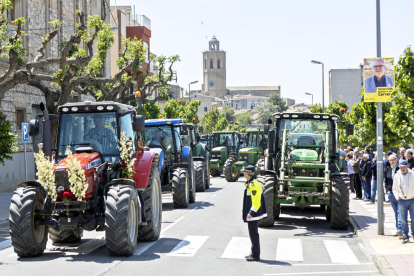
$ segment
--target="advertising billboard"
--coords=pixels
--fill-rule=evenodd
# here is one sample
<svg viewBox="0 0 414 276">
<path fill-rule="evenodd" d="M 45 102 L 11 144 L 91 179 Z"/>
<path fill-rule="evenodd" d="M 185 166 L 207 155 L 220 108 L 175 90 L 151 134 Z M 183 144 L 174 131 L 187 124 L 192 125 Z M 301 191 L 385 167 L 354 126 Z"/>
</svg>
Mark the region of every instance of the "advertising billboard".
<svg viewBox="0 0 414 276">
<path fill-rule="evenodd" d="M 387 102 L 391 101 L 391 94 L 394 89 L 395 85 L 394 77 L 395 79 L 394 70 L 394 58 L 385 58 L 379 57 L 377 58 L 364 58 L 363 74 L 364 82 L 364 102 Z"/>
</svg>

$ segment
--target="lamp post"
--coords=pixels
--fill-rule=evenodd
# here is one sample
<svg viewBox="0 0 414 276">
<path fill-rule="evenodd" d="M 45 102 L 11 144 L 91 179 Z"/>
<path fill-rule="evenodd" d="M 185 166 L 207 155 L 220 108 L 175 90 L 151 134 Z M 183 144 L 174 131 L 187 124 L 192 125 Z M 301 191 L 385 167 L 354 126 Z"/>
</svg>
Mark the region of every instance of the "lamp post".
<svg viewBox="0 0 414 276">
<path fill-rule="evenodd" d="M 316 64 L 321 64 L 322 66 L 322 113 L 324 113 L 324 64 L 322 62 L 313 60 L 310 62 Z"/>
<path fill-rule="evenodd" d="M 310 92 L 305 92 L 306 95 L 311 95 L 312 97 L 312 107 L 313 105 L 313 94 L 309 93 Z"/>
<path fill-rule="evenodd" d="M 193 84 L 198 83 L 198 81 L 194 81 L 190 83 L 189 84 L 189 88 L 188 93 L 189 101 L 191 101 L 190 94 L 190 85 Z"/>
</svg>

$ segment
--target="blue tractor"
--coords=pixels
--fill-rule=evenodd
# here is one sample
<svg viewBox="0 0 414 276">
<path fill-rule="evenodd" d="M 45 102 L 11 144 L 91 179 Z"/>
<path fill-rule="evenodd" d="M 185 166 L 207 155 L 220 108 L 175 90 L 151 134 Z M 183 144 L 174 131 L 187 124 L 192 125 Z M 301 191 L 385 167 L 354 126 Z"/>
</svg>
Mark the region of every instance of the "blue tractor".
<svg viewBox="0 0 414 276">
<path fill-rule="evenodd" d="M 145 129 L 142 135 L 143 146 L 147 150 L 156 152 L 160 157 L 160 163 L 159 168 L 162 191 L 170 191 L 173 195 L 174 208 L 187 208 L 190 203 L 195 203 L 196 193 L 193 160 L 193 153 L 191 147 L 183 145 L 180 135 L 180 124 L 184 121 L 181 119 L 151 119 L 145 121 Z"/>
</svg>

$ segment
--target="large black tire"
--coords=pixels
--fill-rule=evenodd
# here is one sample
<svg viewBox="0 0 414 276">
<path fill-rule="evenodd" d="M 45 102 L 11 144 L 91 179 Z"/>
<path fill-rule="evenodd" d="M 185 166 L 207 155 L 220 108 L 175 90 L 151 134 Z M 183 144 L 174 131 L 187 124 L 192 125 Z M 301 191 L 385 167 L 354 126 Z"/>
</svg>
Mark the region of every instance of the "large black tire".
<svg viewBox="0 0 414 276">
<path fill-rule="evenodd" d="M 46 247 L 48 236 L 48 227 L 41 225 L 37 225 L 36 220 L 36 210 L 40 210 L 47 194 L 45 192 L 42 188 L 30 187 L 17 188 L 12 197 L 11 204 L 9 209 L 10 213 L 9 217 L 11 241 L 15 252 L 19 257 L 30 257 L 42 255 Z"/>
<path fill-rule="evenodd" d="M 230 156 L 226 161 L 224 165 L 224 173 L 225 179 L 229 182 L 234 182 L 238 180 L 240 172 L 236 172 L 232 173 L 232 167 L 238 160 L 239 159 L 235 156 Z"/>
<path fill-rule="evenodd" d="M 173 198 L 174 208 L 187 208 L 189 204 L 189 195 L 190 191 L 188 175 L 187 170 L 182 168 L 177 168 L 173 171 L 171 180 L 172 184 L 172 188 Z"/>
<path fill-rule="evenodd" d="M 259 175 L 260 171 L 260 170 L 264 170 L 265 161 L 264 158 L 260 158 L 257 162 L 255 166 L 255 176 Z"/>
<path fill-rule="evenodd" d="M 220 176 L 221 175 L 221 171 L 217 169 L 210 169 L 210 175 L 214 177 Z"/>
<path fill-rule="evenodd" d="M 191 170 L 189 173 L 190 193 L 189 196 L 189 203 L 195 203 L 196 199 L 196 186 L 195 171 L 193 165 L 193 160 L 190 165 L 189 163 L 189 168 L 191 165 Z"/>
<path fill-rule="evenodd" d="M 209 170 L 210 172 L 209 167 L 209 158 L 208 156 L 206 160 L 205 158 L 204 165 L 203 169 L 204 171 L 205 189 L 209 189 L 210 187 L 210 175 Z"/>
<path fill-rule="evenodd" d="M 133 254 L 137 245 L 138 235 L 139 202 L 135 188 L 129 185 L 113 185 L 109 187 L 107 195 L 105 215 L 105 225 L 106 245 L 110 254 L 117 256 L 129 256 Z"/>
<path fill-rule="evenodd" d="M 82 228 L 74 229 L 63 229 L 59 231 L 57 231 L 50 227 L 49 232 L 49 236 L 54 243 L 75 243 L 80 241 L 83 235 L 83 230 Z"/>
<path fill-rule="evenodd" d="M 265 176 L 258 175 L 257 179 L 261 185 L 263 190 L 263 195 L 265 199 L 267 217 L 259 221 L 259 226 L 262 227 L 270 227 L 274 226 L 275 219 L 274 214 L 275 216 L 274 201 L 274 189 L 275 181 L 274 177 L 267 175 L 263 175 Z M 277 215 L 279 215 L 280 211 L 280 204 L 278 204 L 279 206 L 279 211 Z"/>
<path fill-rule="evenodd" d="M 147 186 L 143 193 L 144 205 L 144 213 L 147 225 L 139 225 L 139 231 L 138 238 L 142 241 L 154 241 L 159 239 L 161 230 L 162 214 L 162 203 L 161 182 L 157 166 L 154 163 L 151 168 L 150 175 Z"/>
<path fill-rule="evenodd" d="M 331 189 L 332 194 L 331 199 L 331 215 L 330 224 L 332 229 L 343 230 L 347 230 L 349 222 L 349 184 L 345 183 L 341 175 L 334 175 L 332 179 L 332 191 Z"/>
<path fill-rule="evenodd" d="M 205 185 L 205 180 L 204 169 L 203 167 L 204 165 L 202 161 L 198 161 L 194 162 L 194 167 L 196 186 L 196 191 L 199 192 L 204 192 L 206 188 Z"/>
</svg>

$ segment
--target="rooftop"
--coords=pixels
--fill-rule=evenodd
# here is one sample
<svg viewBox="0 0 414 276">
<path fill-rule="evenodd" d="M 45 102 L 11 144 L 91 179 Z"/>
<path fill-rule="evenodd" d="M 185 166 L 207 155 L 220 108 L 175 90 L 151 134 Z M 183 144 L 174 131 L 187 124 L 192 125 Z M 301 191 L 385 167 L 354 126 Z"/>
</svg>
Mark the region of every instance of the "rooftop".
<svg viewBox="0 0 414 276">
<path fill-rule="evenodd" d="M 239 87 L 235 86 L 237 87 L 227 87 L 227 89 L 231 91 L 236 90 L 280 90 L 280 86 L 237 86 Z"/>
</svg>

